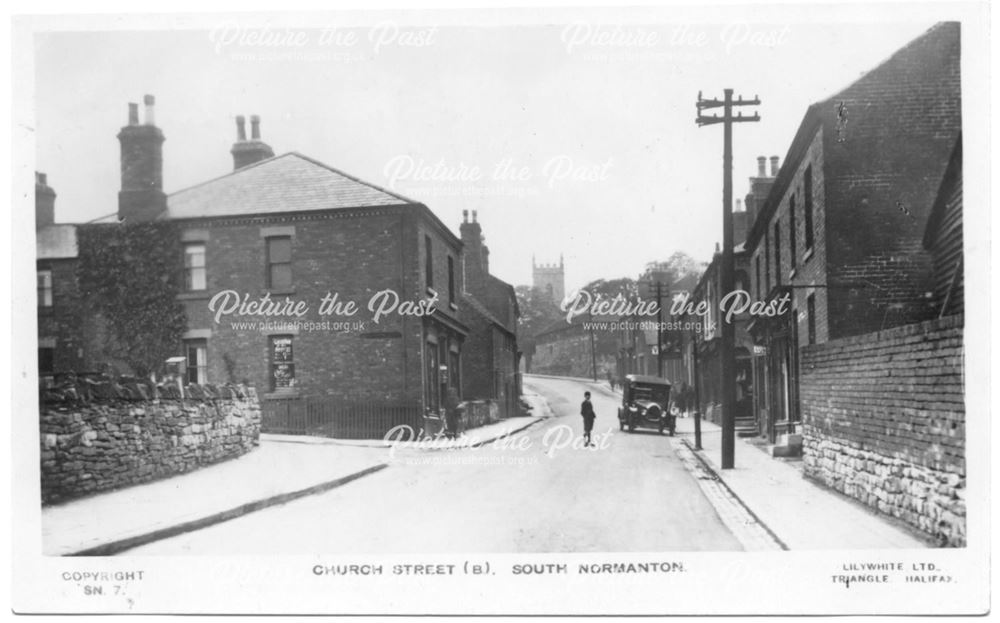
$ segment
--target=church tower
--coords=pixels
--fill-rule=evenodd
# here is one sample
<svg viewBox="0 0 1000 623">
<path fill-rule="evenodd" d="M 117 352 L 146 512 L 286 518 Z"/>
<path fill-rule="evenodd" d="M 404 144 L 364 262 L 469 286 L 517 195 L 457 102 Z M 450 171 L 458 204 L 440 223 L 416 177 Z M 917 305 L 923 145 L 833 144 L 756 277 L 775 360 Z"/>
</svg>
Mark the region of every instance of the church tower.
<svg viewBox="0 0 1000 623">
<path fill-rule="evenodd" d="M 565 296 L 564 277 L 564 265 L 562 253 L 558 264 L 536 264 L 534 254 L 532 258 L 533 272 L 533 287 L 539 289 L 544 293 L 548 294 L 557 305 L 561 304 Z"/>
</svg>

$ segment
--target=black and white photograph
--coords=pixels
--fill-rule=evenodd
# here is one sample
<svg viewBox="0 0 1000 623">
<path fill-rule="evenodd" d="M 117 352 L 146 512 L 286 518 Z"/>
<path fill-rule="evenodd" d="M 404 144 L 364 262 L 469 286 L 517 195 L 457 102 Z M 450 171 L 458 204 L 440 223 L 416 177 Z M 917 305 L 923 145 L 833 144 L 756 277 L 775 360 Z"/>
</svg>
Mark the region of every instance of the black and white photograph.
<svg viewBox="0 0 1000 623">
<path fill-rule="evenodd" d="M 57 14 L 13 16 L 11 216 L 13 609 L 17 613 L 480 615 L 984 614 L 989 611 L 990 400 L 989 7 L 987 2 L 741 3 L 619 7 L 344 9 L 303 12 Z"/>
</svg>

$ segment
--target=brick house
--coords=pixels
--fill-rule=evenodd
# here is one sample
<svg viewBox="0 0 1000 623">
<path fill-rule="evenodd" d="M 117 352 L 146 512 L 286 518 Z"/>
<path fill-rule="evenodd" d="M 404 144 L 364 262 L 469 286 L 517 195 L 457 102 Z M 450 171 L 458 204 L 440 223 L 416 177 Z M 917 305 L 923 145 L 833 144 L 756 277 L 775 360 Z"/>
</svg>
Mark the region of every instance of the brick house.
<svg viewBox="0 0 1000 623">
<path fill-rule="evenodd" d="M 609 371 L 614 372 L 616 368 L 615 349 L 616 335 L 609 331 L 584 328 L 587 323 L 617 322 L 618 318 L 608 315 L 596 315 L 590 316 L 575 316 L 570 323 L 564 319 L 557 321 L 535 336 L 535 349 L 532 366 L 533 373 L 591 378 L 604 379 Z"/>
<path fill-rule="evenodd" d="M 703 302 L 707 303 L 707 314 L 700 317 L 686 316 L 686 322 L 695 321 L 701 323 L 701 330 L 694 333 L 688 332 L 682 335 L 685 345 L 684 350 L 698 379 L 696 385 L 693 378 L 691 384 L 698 387 L 699 410 L 708 419 L 718 424 L 722 423 L 722 382 L 721 327 L 725 320 L 719 307 L 724 295 L 721 288 L 721 270 L 722 252 L 717 248 L 711 261 L 695 287 L 691 299 L 694 305 Z M 735 342 L 734 346 L 736 389 L 736 411 L 735 416 L 738 433 L 742 435 L 750 431 L 756 432 L 752 406 L 753 398 L 753 378 L 751 355 L 754 347 L 748 331 L 750 317 L 747 312 L 733 316 Z M 750 291 L 749 258 L 745 246 L 748 212 L 737 207 L 733 214 L 734 226 L 734 285 L 736 290 Z M 697 365 L 694 365 L 693 348 L 697 348 Z"/>
<path fill-rule="evenodd" d="M 798 391 L 800 347 L 927 320 L 937 312 L 931 280 L 932 258 L 924 247 L 924 230 L 961 127 L 959 23 L 939 23 L 839 93 L 809 107 L 764 201 L 754 206 L 754 218 L 746 242 L 754 299 L 769 300 L 788 294 L 791 298 L 790 312 L 781 318 L 757 319 L 749 326 L 758 349 L 754 364 L 757 417 L 772 440 L 777 433 L 793 429 L 802 416 Z"/>
<path fill-rule="evenodd" d="M 128 124 L 120 130 L 122 183 L 117 217 L 127 221 L 168 220 L 178 225 L 181 242 L 184 292 L 180 295 L 188 325 L 177 352 L 186 358 L 183 373 L 189 383 L 246 382 L 256 386 L 264 402 L 323 396 L 350 403 L 398 406 L 436 412 L 441 408 L 447 387 L 454 386 L 462 398 L 516 398 L 519 386 L 504 384 L 504 394 L 479 393 L 480 353 L 468 345 L 493 342 L 493 329 L 476 322 L 477 335 L 465 321 L 476 316 L 465 289 L 462 242 L 426 205 L 361 180 L 296 152 L 278 155 L 261 139 L 259 118 L 251 117 L 251 137 L 247 138 L 244 117 L 237 117 L 237 139 L 232 148 L 233 172 L 169 194 L 162 191 L 162 131 L 154 124 L 154 99 L 146 95 L 146 119 L 140 125 L 137 105 L 130 104 Z M 209 304 L 227 290 L 249 300 L 302 301 L 308 305 L 307 315 L 297 318 L 229 315 L 217 318 Z M 376 323 L 367 305 L 377 295 L 390 303 L 437 301 L 427 315 L 386 314 Z M 72 273 L 71 267 L 60 272 L 49 237 L 50 228 L 39 228 L 39 270 L 45 265 L 57 290 Z M 81 361 L 66 360 L 56 368 L 95 367 L 101 356 L 93 338 L 81 349 Z M 356 303 L 356 314 L 319 314 L 320 302 L 335 296 L 337 304 Z M 516 305 L 500 316 L 503 330 L 512 328 L 517 314 Z M 516 367 L 517 347 L 512 332 L 503 347 Z M 506 285 L 483 269 L 494 291 Z M 46 283 L 39 272 L 39 295 Z M 46 214 L 43 200 L 38 213 Z M 225 303 L 216 299 L 216 311 Z"/>
<path fill-rule="evenodd" d="M 464 290 L 462 300 L 461 319 L 469 328 L 462 368 L 464 390 L 467 395 L 496 401 L 503 417 L 508 417 L 517 414 L 521 385 L 519 370 L 520 358 L 516 333 L 519 311 L 514 288 L 489 273 L 489 248 L 485 245 L 476 211 L 472 211 L 472 221 L 465 210 L 460 230 L 463 247 L 462 262 Z"/>
<path fill-rule="evenodd" d="M 49 378 L 57 370 L 81 370 L 84 365 L 84 345 L 82 320 L 78 312 L 81 302 L 76 276 L 78 247 L 75 224 L 54 224 L 54 206 L 56 194 L 48 185 L 46 174 L 38 172 L 36 176 L 35 190 L 36 202 L 36 265 L 37 287 L 38 355 L 40 377 Z"/>
<path fill-rule="evenodd" d="M 675 318 L 670 315 L 671 303 L 678 298 L 691 297 L 698 281 L 694 275 L 686 275 L 670 285 L 669 291 L 661 292 L 662 311 L 659 322 L 665 323 L 662 332 L 657 331 L 655 317 L 636 315 L 621 317 L 616 335 L 617 339 L 616 371 L 618 379 L 630 374 L 661 377 L 671 381 L 676 392 L 683 383 L 693 384 L 690 362 L 685 356 L 686 337 L 683 331 L 672 327 L 677 322 L 682 322 L 682 318 Z M 638 281 L 645 297 L 655 300 L 655 275 L 662 267 L 654 264 Z M 659 373 L 660 359 L 658 342 L 662 340 L 663 351 L 663 372 Z"/>
</svg>

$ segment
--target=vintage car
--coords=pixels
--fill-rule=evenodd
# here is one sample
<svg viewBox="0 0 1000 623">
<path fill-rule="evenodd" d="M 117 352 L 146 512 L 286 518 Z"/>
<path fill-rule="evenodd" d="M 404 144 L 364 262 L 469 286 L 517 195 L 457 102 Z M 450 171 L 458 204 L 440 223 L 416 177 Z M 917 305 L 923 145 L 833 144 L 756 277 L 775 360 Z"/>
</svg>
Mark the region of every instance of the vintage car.
<svg viewBox="0 0 1000 623">
<path fill-rule="evenodd" d="M 631 433 L 637 428 L 650 428 L 658 430 L 661 434 L 668 430 L 671 436 L 675 434 L 676 418 L 670 411 L 670 384 L 667 380 L 657 377 L 637 375 L 628 375 L 624 378 L 622 405 L 618 411 L 620 430 L 628 429 Z"/>
</svg>

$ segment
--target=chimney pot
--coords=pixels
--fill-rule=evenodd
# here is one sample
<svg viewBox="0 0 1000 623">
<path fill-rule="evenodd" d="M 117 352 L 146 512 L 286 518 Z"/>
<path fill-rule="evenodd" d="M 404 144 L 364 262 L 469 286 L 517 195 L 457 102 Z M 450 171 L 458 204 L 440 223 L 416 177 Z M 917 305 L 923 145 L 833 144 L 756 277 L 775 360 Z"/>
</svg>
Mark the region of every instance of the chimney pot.
<svg viewBox="0 0 1000 623">
<path fill-rule="evenodd" d="M 155 97 L 148 94 L 144 96 L 145 114 L 145 125 L 151 126 L 155 126 Z"/>
<path fill-rule="evenodd" d="M 776 177 L 778 173 L 779 165 L 779 156 L 773 156 L 770 158 L 771 166 L 771 176 Z"/>
<path fill-rule="evenodd" d="M 735 212 L 739 212 L 743 211 L 743 208 L 741 199 L 736 199 L 735 202 Z"/>
<path fill-rule="evenodd" d="M 478 211 L 474 210 L 472 212 L 472 218 L 474 223 L 477 222 L 477 212 Z"/>
<path fill-rule="evenodd" d="M 121 150 L 121 187 L 118 198 L 118 219 L 133 222 L 148 221 L 157 218 L 166 208 L 165 195 L 162 191 L 163 161 L 162 145 L 164 141 L 163 133 L 155 125 L 154 111 L 155 99 L 152 95 L 145 95 L 143 101 L 146 107 L 146 117 L 143 126 L 138 123 L 137 104 L 130 103 L 129 125 L 123 127 L 117 136 Z"/>
<path fill-rule="evenodd" d="M 463 209 L 462 213 L 463 217 L 463 222 L 468 222 L 468 211 L 467 209 Z"/>
<path fill-rule="evenodd" d="M 47 186 L 47 174 L 40 172 L 36 172 L 36 183 L 43 186 Z"/>
<path fill-rule="evenodd" d="M 758 177 L 766 177 L 766 157 L 762 156 L 757 157 L 758 169 Z"/>
<path fill-rule="evenodd" d="M 237 118 L 237 141 L 233 145 L 230 151 L 234 159 L 234 170 L 238 170 L 260 161 L 274 157 L 274 153 L 271 147 L 260 140 L 260 117 L 256 115 L 250 115 L 251 129 L 251 140 L 247 141 L 245 125 L 246 118 L 240 114 Z"/>
</svg>

